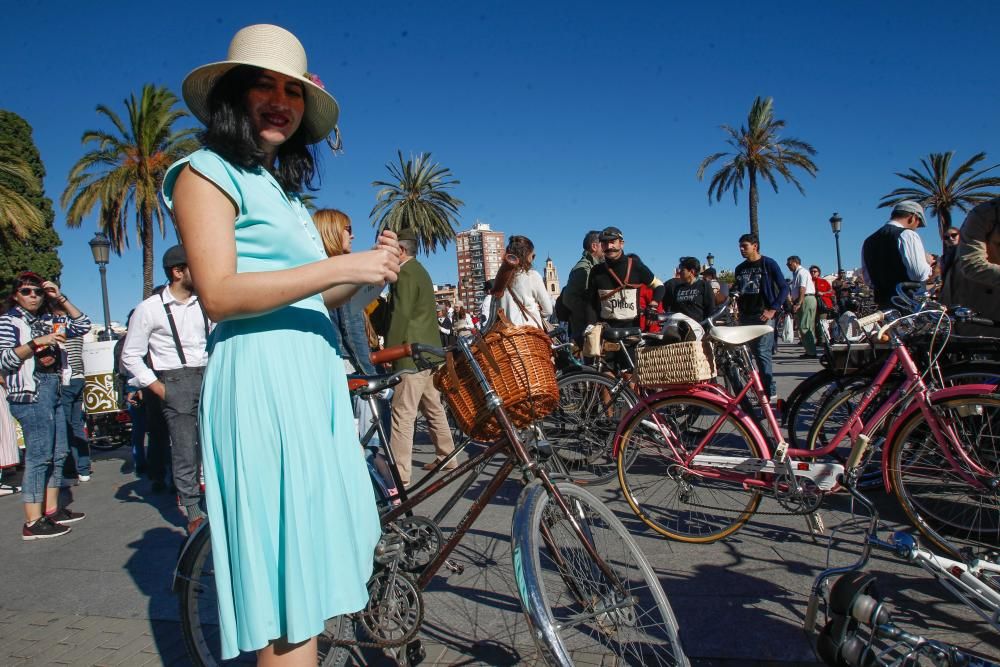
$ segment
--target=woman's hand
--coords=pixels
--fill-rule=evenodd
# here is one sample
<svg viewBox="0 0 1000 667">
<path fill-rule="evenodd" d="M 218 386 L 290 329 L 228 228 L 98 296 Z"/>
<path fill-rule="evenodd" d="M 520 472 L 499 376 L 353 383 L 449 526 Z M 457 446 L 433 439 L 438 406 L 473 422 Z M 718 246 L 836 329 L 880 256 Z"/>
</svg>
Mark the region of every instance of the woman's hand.
<svg viewBox="0 0 1000 667">
<path fill-rule="evenodd" d="M 59 286 L 51 281 L 44 281 L 41 286 L 49 299 L 53 301 L 60 301 L 62 296 Z"/>
<path fill-rule="evenodd" d="M 398 257 L 400 250 L 396 233 L 389 230 L 383 230 L 380 234 L 376 242 L 375 249 L 383 248 L 391 251 Z"/>
<path fill-rule="evenodd" d="M 65 343 L 66 340 L 66 336 L 64 332 L 60 331 L 61 332 L 47 334 L 34 338 L 33 341 L 37 346 L 42 347 Z"/>
<path fill-rule="evenodd" d="M 379 245 L 378 249 L 357 253 L 352 253 L 340 256 L 333 260 L 345 263 L 356 284 L 382 284 L 396 282 L 400 269 L 400 265 L 398 251 Z"/>
</svg>

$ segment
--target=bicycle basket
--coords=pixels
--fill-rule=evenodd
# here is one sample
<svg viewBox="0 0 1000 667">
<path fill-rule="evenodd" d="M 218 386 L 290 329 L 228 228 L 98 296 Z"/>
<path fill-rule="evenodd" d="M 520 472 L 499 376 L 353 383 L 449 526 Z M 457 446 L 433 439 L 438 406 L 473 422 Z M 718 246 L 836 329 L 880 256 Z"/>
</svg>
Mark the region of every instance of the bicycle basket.
<svg viewBox="0 0 1000 667">
<path fill-rule="evenodd" d="M 639 385 L 646 386 L 693 383 L 714 378 L 716 374 L 713 351 L 709 342 L 702 340 L 654 346 L 643 346 L 637 351 L 636 378 Z"/>
<path fill-rule="evenodd" d="M 557 385 L 550 338 L 545 332 L 533 326 L 514 326 L 499 312 L 497 324 L 472 345 L 473 355 L 491 385 L 497 393 L 516 428 L 523 428 L 553 412 L 559 403 L 559 390 Z M 458 426 L 462 432 L 479 441 L 493 441 L 503 432 L 496 418 L 487 410 L 485 396 L 474 376 L 469 362 L 460 354 L 450 352 L 444 365 L 434 373 L 434 384 L 447 401 Z"/>
</svg>

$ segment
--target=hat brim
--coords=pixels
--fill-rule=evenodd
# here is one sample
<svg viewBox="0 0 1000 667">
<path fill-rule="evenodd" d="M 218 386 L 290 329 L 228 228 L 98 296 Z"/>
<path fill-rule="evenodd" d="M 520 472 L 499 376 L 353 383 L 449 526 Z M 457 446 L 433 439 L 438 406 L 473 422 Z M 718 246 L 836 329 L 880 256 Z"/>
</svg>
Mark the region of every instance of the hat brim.
<svg viewBox="0 0 1000 667">
<path fill-rule="evenodd" d="M 326 138 L 336 127 L 339 117 L 339 106 L 336 100 L 330 93 L 299 73 L 272 69 L 302 82 L 305 90 L 305 108 L 301 126 L 304 132 L 307 143 L 316 143 Z M 185 102 L 193 115 L 206 126 L 210 122 L 208 98 L 219 79 L 236 66 L 245 65 L 266 69 L 251 62 L 223 61 L 205 65 L 192 70 L 185 78 L 182 85 L 182 92 Z"/>
</svg>

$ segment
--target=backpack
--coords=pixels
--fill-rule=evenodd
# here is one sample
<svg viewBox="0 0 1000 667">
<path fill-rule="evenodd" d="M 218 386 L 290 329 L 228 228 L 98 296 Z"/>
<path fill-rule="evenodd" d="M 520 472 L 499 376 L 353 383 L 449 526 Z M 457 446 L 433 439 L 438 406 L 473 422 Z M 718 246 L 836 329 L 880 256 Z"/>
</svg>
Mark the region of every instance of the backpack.
<svg viewBox="0 0 1000 667">
<path fill-rule="evenodd" d="M 559 322 L 569 322 L 573 314 L 566 306 L 563 300 L 563 295 L 561 292 L 555 302 L 553 311 Z"/>
</svg>

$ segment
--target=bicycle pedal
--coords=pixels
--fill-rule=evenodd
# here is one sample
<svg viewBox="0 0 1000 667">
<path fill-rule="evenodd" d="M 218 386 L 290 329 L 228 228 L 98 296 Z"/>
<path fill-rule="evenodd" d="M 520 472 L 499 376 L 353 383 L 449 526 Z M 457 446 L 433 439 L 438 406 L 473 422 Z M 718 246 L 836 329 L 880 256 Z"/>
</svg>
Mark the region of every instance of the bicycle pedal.
<svg viewBox="0 0 1000 667">
<path fill-rule="evenodd" d="M 409 665 L 419 665 L 426 657 L 426 652 L 420 640 L 416 640 L 406 645 L 405 650 L 406 660 Z"/>
<path fill-rule="evenodd" d="M 460 575 L 464 573 L 464 566 L 461 564 L 456 562 L 449 558 L 444 563 L 445 567 L 450 571 L 455 574 Z"/>
<path fill-rule="evenodd" d="M 818 511 L 807 513 L 806 520 L 811 535 L 825 535 L 825 525 L 823 520 Z"/>
</svg>

